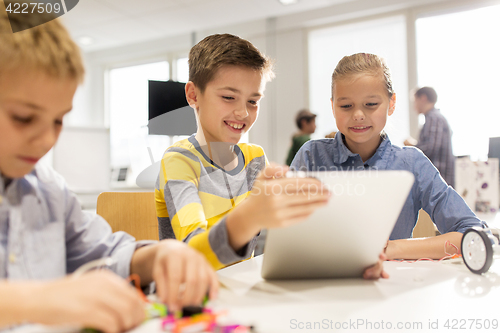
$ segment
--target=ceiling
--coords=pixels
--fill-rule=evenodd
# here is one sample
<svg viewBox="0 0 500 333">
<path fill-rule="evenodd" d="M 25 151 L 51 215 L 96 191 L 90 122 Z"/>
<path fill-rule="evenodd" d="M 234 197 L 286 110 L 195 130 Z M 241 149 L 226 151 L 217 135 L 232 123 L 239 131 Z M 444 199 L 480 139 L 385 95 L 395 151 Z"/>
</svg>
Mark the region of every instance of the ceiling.
<svg viewBox="0 0 500 333">
<path fill-rule="evenodd" d="M 80 44 L 85 52 L 105 49 L 133 43 L 192 32 L 201 30 L 272 17 L 277 17 L 330 6 L 355 0 L 298 0 L 296 4 L 284 5 L 277 0 L 122 0 L 80 0 L 77 6 L 63 16 L 63 20 L 73 36 Z M 89 44 L 81 43 L 83 39 L 92 40 Z"/>
</svg>

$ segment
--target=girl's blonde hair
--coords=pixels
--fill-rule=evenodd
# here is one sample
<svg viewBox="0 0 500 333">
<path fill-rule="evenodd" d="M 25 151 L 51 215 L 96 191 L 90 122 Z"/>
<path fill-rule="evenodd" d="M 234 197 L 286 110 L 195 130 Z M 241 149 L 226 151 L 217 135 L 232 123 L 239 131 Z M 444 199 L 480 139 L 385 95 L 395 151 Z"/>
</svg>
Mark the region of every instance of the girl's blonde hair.
<svg viewBox="0 0 500 333">
<path fill-rule="evenodd" d="M 390 71 L 384 59 L 374 54 L 362 53 L 359 53 L 343 57 L 337 65 L 332 75 L 332 99 L 333 97 L 333 91 L 335 83 L 339 80 L 354 76 L 352 75 L 364 74 L 376 76 L 380 76 L 383 80 L 390 98 L 393 96 L 394 92 Z"/>
</svg>

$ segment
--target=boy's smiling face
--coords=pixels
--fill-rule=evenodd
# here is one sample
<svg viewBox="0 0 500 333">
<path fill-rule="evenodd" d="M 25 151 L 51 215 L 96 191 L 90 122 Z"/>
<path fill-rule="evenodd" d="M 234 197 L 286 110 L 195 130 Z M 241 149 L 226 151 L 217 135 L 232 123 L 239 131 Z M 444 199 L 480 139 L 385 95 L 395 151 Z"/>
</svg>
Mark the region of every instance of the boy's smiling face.
<svg viewBox="0 0 500 333">
<path fill-rule="evenodd" d="M 48 76 L 41 72 L 24 70 L 11 70 L 0 74 L 0 171 L 5 177 L 16 178 L 22 177 L 32 171 L 37 161 L 42 157 L 54 146 L 61 131 L 63 116 L 72 109 L 72 100 L 77 87 L 77 80 L 55 78 Z"/>
<path fill-rule="evenodd" d="M 374 153 L 380 143 L 380 134 L 384 128 L 387 120 L 387 116 L 393 114 L 395 107 L 395 93 L 390 99 L 382 78 L 371 75 L 362 74 L 339 80 L 334 84 L 332 97 L 332 107 L 337 126 L 341 133 L 343 133 L 348 147 L 353 153 Z"/>
<path fill-rule="evenodd" d="M 225 142 L 235 144 L 239 142 L 243 134 L 249 130 L 257 119 L 261 100 L 265 89 L 265 81 L 262 74 L 258 71 L 246 67 L 226 65 L 220 68 L 213 79 L 207 84 L 203 93 L 191 82 L 186 83 L 186 94 L 189 104 L 197 111 L 199 124 L 198 135 L 202 130 L 206 142 Z"/>
</svg>

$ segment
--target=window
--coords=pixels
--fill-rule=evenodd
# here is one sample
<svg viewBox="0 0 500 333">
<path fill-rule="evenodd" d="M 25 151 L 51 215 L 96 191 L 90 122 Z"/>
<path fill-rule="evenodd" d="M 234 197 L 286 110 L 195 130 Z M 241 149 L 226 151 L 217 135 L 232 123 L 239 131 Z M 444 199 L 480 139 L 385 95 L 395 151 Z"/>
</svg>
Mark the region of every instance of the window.
<svg viewBox="0 0 500 333">
<path fill-rule="evenodd" d="M 309 102 L 311 111 L 318 115 L 316 132 L 312 138 L 321 138 L 332 131 L 337 130 L 331 107 L 331 76 L 338 62 L 344 56 L 361 52 L 377 54 L 386 60 L 392 73 L 393 84 L 397 95 L 396 111 L 388 120 L 385 130 L 394 144 L 401 145 L 409 135 L 409 118 L 407 64 L 406 31 L 406 22 L 404 16 L 397 16 L 387 18 L 310 31 L 308 44 L 309 54 Z"/>
<path fill-rule="evenodd" d="M 189 80 L 189 75 L 188 58 L 180 58 L 176 60 L 177 70 L 177 74 L 176 81 L 182 82 L 186 82 L 186 84 Z"/>
<path fill-rule="evenodd" d="M 488 151 L 488 138 L 500 136 L 500 113 L 497 108 L 496 101 L 496 95 L 500 89 L 500 63 L 495 59 L 500 50 L 497 34 L 500 29 L 500 5 L 486 8 L 444 15 L 422 18 L 416 20 L 418 82 L 419 86 L 431 86 L 437 91 L 438 101 L 436 105 L 447 119 L 453 131 L 453 151 L 456 156 L 469 155 L 474 159 L 481 159 L 486 158 Z"/>
<path fill-rule="evenodd" d="M 148 148 L 150 146 L 154 160 L 159 160 L 165 150 L 171 143 L 171 138 L 163 136 L 148 135 L 148 80 L 169 80 L 169 62 L 163 61 L 153 63 L 121 68 L 111 69 L 109 73 L 110 140 L 111 158 L 111 168 L 116 169 L 125 167 L 130 168 L 126 184 L 128 186 L 134 186 L 138 174 L 151 164 Z"/>
</svg>

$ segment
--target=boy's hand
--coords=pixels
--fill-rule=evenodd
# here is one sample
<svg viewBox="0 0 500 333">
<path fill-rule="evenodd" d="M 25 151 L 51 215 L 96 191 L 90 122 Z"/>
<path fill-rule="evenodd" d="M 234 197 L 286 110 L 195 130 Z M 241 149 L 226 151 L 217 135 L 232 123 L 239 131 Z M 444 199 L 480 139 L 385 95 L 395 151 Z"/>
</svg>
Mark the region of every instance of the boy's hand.
<svg viewBox="0 0 500 333">
<path fill-rule="evenodd" d="M 135 289 L 123 279 L 108 271 L 94 271 L 77 278 L 71 276 L 55 281 L 44 283 L 40 283 L 33 287 L 30 303 L 31 307 L 27 310 L 31 312 L 29 321 L 49 325 L 72 325 L 97 329 L 104 332 L 122 332 L 130 329 L 140 324 L 145 318 L 145 312 L 144 303 Z"/>
<path fill-rule="evenodd" d="M 302 221 L 310 215 L 318 208 L 326 205 L 330 197 L 330 193 L 319 180 L 312 178 L 285 178 L 288 167 L 271 164 L 260 173 L 253 186 L 250 196 L 229 214 L 226 221 L 230 243 L 233 249 L 238 250 L 246 244 L 262 229 L 275 228 L 289 226 Z"/>
<path fill-rule="evenodd" d="M 169 310 L 179 310 L 182 306 L 191 305 L 200 305 L 208 291 L 210 299 L 214 299 L 217 294 L 219 285 L 217 277 L 214 271 L 206 259 L 201 253 L 185 244 L 176 240 L 165 240 L 157 244 L 158 248 L 155 257 L 153 267 L 153 278 L 156 282 L 157 294 L 161 301 L 167 304 Z"/>
<path fill-rule="evenodd" d="M 319 180 L 312 178 L 285 178 L 284 176 L 289 168 L 271 164 L 261 172 L 255 183 L 250 196 L 248 200 L 256 209 L 252 211 L 251 216 L 252 220 L 261 228 L 270 228 L 283 227 L 295 224 L 302 221 L 310 215 L 318 208 L 326 205 L 330 197 L 330 193 Z"/>
<path fill-rule="evenodd" d="M 368 268 L 364 271 L 363 278 L 366 279 L 374 279 L 385 278 L 389 278 L 389 277 L 388 273 L 383 270 L 383 262 L 387 260 L 387 258 L 384 252 L 380 253 L 378 262 L 374 265 Z"/>
</svg>

